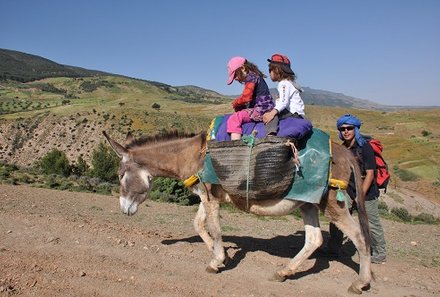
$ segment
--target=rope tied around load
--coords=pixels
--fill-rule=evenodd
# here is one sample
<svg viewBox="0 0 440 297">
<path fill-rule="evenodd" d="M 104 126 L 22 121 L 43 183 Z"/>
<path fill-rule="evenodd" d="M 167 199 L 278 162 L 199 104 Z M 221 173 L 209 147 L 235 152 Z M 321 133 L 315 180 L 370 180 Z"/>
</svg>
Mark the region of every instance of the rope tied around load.
<svg viewBox="0 0 440 297">
<path fill-rule="evenodd" d="M 252 150 L 255 145 L 256 135 L 258 132 L 257 130 L 253 130 L 251 134 L 250 135 L 246 135 L 241 137 L 241 141 L 248 145 L 248 159 L 247 166 L 246 187 L 246 209 L 248 212 L 249 208 L 249 196 L 250 176 Z"/>
<path fill-rule="evenodd" d="M 295 170 L 297 173 L 300 169 L 300 163 L 298 155 L 298 150 L 293 142 L 289 139 L 288 139 L 286 143 L 286 145 L 291 147 L 293 155 L 293 161 L 295 165 Z"/>
</svg>

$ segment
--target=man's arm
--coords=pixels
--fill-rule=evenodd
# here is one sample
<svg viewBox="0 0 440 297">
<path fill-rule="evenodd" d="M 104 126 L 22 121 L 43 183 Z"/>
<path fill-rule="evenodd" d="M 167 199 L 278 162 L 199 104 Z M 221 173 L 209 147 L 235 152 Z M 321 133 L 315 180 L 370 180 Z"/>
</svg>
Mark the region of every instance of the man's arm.
<svg viewBox="0 0 440 297">
<path fill-rule="evenodd" d="M 363 193 L 366 195 L 372 185 L 373 181 L 374 182 L 376 167 L 374 152 L 370 144 L 367 141 L 362 148 L 362 158 L 363 166 L 365 170 L 365 177 L 362 186 Z"/>
<path fill-rule="evenodd" d="M 363 181 L 362 188 L 363 194 L 366 195 L 368 191 L 371 186 L 374 179 L 374 170 L 372 169 L 368 169 L 370 170 L 366 170 L 366 175 Z"/>
</svg>

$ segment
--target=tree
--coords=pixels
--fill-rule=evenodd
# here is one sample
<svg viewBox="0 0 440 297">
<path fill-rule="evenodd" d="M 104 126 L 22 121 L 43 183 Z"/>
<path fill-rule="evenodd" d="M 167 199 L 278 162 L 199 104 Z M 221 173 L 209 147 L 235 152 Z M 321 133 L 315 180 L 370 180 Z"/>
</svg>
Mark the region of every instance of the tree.
<svg viewBox="0 0 440 297">
<path fill-rule="evenodd" d="M 92 168 L 90 172 L 91 176 L 100 178 L 101 180 L 114 183 L 118 181 L 118 177 L 117 172 L 119 164 L 120 159 L 112 149 L 107 145 L 106 146 L 102 141 L 94 151 L 93 150 L 91 164 L 92 162 Z"/>
<path fill-rule="evenodd" d="M 56 174 L 65 176 L 69 176 L 72 172 L 72 168 L 69 163 L 68 159 L 65 153 L 57 149 L 53 149 L 53 150 L 47 153 L 36 165 L 41 169 L 44 174 Z"/>
<path fill-rule="evenodd" d="M 80 156 L 79 155 L 74 166 L 72 166 L 72 171 L 75 175 L 80 176 L 86 175 L 85 174 L 89 168 L 89 167 L 84 159 Z"/>
</svg>

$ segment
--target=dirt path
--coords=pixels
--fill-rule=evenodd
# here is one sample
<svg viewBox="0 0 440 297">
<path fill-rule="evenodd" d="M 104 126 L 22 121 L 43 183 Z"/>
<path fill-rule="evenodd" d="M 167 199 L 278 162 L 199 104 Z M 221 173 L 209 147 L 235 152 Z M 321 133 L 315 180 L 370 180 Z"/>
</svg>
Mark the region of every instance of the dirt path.
<svg viewBox="0 0 440 297">
<path fill-rule="evenodd" d="M 282 283 L 267 281 L 274 271 L 286 263 L 300 248 L 303 243 L 302 222 L 291 216 L 278 218 L 260 218 L 239 212 L 221 211 L 225 245 L 232 260 L 222 273 L 215 275 L 204 272 L 211 256 L 191 226 L 197 208 L 161 203 L 149 202 L 141 207 L 137 215 L 128 218 L 119 212 L 118 199 L 114 197 L 91 194 L 56 191 L 19 186 L 0 185 L 0 296 L 205 296 L 348 296 L 347 288 L 356 276 L 357 266 L 357 256 L 331 261 L 320 258 L 309 259 L 296 276 Z M 438 226 L 412 225 L 384 221 L 390 257 L 385 265 L 373 265 L 376 280 L 364 295 L 369 296 L 440 296 L 440 290 L 440 231 Z M 328 225 L 323 223 L 325 232 Z"/>
</svg>

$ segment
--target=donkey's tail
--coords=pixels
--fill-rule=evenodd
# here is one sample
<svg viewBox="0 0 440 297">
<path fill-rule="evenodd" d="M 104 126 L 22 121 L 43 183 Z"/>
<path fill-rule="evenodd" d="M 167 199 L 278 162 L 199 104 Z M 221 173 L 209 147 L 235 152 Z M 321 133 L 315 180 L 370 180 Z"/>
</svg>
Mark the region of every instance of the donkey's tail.
<svg viewBox="0 0 440 297">
<path fill-rule="evenodd" d="M 350 166 L 355 178 L 356 192 L 356 201 L 358 212 L 358 218 L 362 234 L 364 238 L 366 247 L 368 253 L 370 252 L 371 242 L 371 238 L 369 224 L 368 217 L 365 206 L 365 196 L 362 189 L 362 185 L 363 181 L 360 168 L 356 161 L 353 161 Z"/>
</svg>

